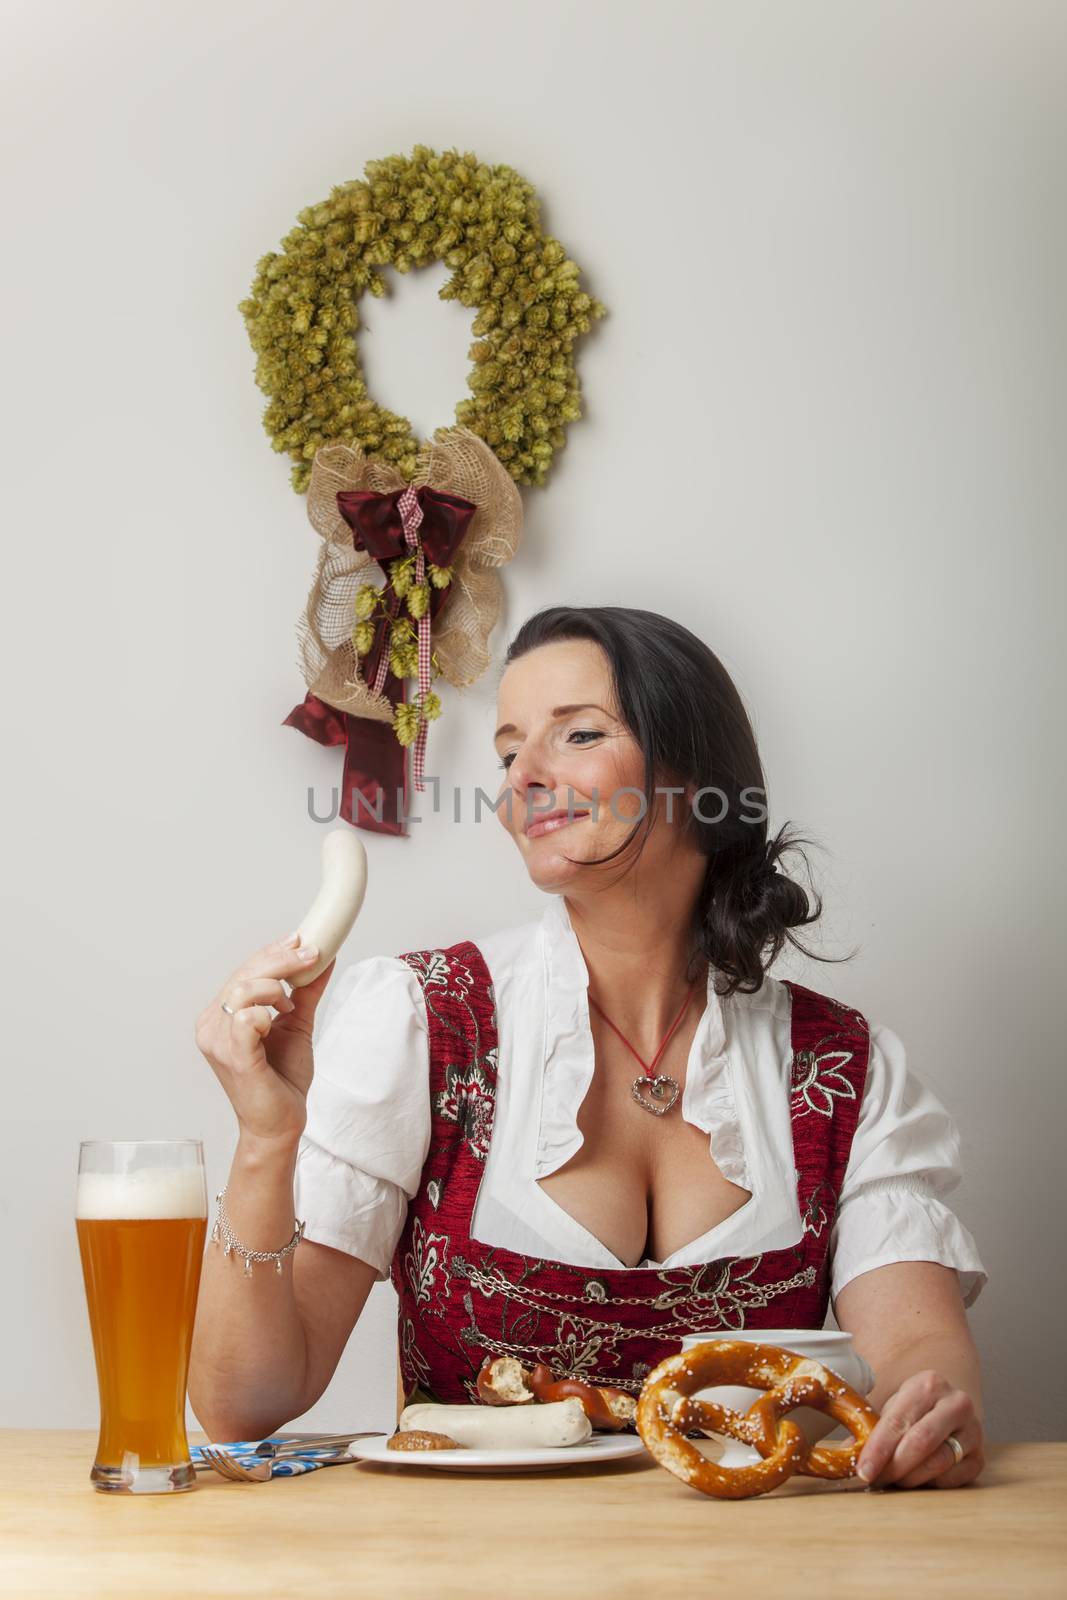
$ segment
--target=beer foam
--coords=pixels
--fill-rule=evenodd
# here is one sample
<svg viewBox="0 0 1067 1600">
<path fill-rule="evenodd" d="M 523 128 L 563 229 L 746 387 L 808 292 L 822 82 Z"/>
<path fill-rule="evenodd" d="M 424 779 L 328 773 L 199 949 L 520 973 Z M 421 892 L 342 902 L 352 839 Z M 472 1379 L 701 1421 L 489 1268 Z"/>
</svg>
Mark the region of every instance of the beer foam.
<svg viewBox="0 0 1067 1600">
<path fill-rule="evenodd" d="M 204 1218 L 207 1214 L 203 1172 L 197 1167 L 177 1168 L 145 1168 L 125 1174 L 81 1173 L 77 1181 L 76 1218 L 86 1220 L 124 1219 L 129 1220 Z"/>
</svg>

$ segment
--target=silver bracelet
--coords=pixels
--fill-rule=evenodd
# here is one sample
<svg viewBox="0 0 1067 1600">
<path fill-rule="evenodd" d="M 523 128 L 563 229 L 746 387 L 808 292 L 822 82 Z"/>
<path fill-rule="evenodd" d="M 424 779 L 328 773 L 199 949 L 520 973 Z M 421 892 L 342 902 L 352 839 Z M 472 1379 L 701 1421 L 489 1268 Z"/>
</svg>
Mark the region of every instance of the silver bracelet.
<svg viewBox="0 0 1067 1600">
<path fill-rule="evenodd" d="M 282 1250 L 270 1252 L 249 1250 L 235 1236 L 223 1209 L 223 1201 L 226 1191 L 226 1187 L 217 1194 L 218 1215 L 212 1230 L 211 1239 L 214 1243 L 224 1242 L 224 1255 L 228 1256 L 232 1251 L 244 1258 L 244 1276 L 252 1277 L 252 1262 L 275 1261 L 277 1274 L 282 1273 L 282 1261 L 293 1252 L 304 1234 L 305 1221 L 298 1221 L 293 1236 Z"/>
</svg>

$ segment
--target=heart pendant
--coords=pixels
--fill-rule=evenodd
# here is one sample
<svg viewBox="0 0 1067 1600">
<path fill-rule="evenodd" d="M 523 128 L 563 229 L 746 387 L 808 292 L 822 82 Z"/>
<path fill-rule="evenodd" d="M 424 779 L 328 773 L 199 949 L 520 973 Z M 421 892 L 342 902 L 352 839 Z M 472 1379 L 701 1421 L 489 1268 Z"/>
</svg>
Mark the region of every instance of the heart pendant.
<svg viewBox="0 0 1067 1600">
<path fill-rule="evenodd" d="M 680 1086 L 672 1077 L 660 1075 L 653 1079 L 643 1076 L 635 1080 L 632 1086 L 632 1095 L 636 1102 L 644 1109 L 658 1116 L 662 1116 L 672 1108 L 677 1101 L 680 1093 Z"/>
</svg>

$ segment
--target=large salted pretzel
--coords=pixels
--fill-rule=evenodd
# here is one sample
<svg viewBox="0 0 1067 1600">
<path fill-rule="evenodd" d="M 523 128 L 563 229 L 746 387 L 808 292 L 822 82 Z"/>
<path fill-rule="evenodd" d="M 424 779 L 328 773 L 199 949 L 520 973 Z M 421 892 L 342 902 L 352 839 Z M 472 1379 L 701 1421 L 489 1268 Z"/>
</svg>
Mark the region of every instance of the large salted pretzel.
<svg viewBox="0 0 1067 1600">
<path fill-rule="evenodd" d="M 821 1363 L 775 1346 L 728 1340 L 709 1340 L 665 1360 L 647 1376 L 635 1413 L 638 1432 L 655 1460 L 694 1488 L 716 1497 L 740 1499 L 769 1492 L 795 1473 L 834 1480 L 853 1476 L 860 1451 L 879 1416 L 859 1394 Z M 694 1431 L 729 1436 L 755 1447 L 763 1460 L 741 1468 L 722 1467 L 706 1457 L 685 1436 Z M 810 1446 L 796 1423 L 787 1419 L 786 1413 L 801 1406 L 819 1409 L 850 1430 L 854 1437 L 845 1444 Z M 711 1401 L 693 1400 L 695 1392 L 720 1385 L 741 1385 L 768 1391 L 744 1415 Z"/>
</svg>

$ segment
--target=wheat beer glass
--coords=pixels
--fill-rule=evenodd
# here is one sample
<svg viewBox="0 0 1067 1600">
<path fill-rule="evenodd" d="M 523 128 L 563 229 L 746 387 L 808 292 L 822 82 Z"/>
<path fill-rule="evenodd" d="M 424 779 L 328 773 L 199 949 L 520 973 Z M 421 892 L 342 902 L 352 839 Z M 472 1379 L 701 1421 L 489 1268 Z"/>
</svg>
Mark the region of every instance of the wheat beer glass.
<svg viewBox="0 0 1067 1600">
<path fill-rule="evenodd" d="M 193 1141 L 82 1142 L 79 1157 L 76 1222 L 99 1386 L 100 1434 L 91 1479 L 97 1490 L 123 1492 L 169 1492 L 196 1487 L 185 1427 L 186 1383 L 207 1220 L 207 1202 L 201 1142 Z"/>
</svg>

